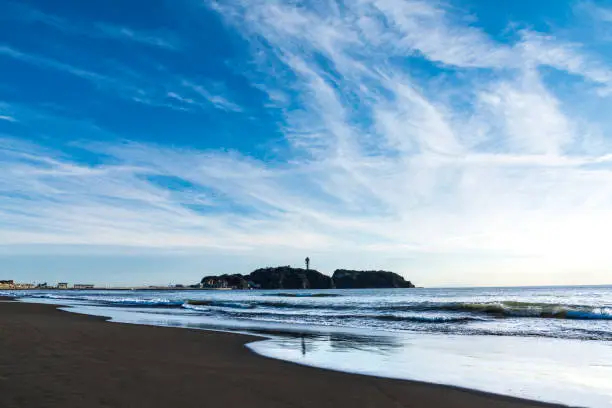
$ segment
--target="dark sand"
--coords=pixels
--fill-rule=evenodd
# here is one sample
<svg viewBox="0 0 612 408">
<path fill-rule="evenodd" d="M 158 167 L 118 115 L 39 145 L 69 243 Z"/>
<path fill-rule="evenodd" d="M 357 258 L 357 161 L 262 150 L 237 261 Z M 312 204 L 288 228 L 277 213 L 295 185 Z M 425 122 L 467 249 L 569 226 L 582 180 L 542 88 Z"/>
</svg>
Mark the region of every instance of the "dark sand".
<svg viewBox="0 0 612 408">
<path fill-rule="evenodd" d="M 506 408 L 541 407 L 549 405 L 498 396 L 450 387 L 348 374 L 307 367 L 261 357 L 249 351 L 243 344 L 258 339 L 249 336 L 206 331 L 118 324 L 106 322 L 100 318 L 57 311 L 53 306 L 2 301 L 0 305 L 0 408 L 27 407 L 87 408 L 92 407 L 234 407 L 239 408 L 260 407 L 264 408 L 279 407 L 483 407 Z"/>
</svg>

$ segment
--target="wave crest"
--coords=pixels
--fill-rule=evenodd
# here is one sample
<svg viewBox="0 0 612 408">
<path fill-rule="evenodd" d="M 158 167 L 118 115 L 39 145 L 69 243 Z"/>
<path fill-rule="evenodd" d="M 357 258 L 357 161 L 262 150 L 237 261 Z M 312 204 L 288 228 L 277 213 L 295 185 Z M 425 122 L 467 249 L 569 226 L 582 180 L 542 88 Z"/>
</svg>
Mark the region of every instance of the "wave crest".
<svg viewBox="0 0 612 408">
<path fill-rule="evenodd" d="M 581 320 L 612 320 L 612 308 L 602 307 L 594 307 L 575 305 L 522 302 L 508 301 L 503 301 L 501 302 L 467 303 L 453 303 L 441 305 L 439 310 L 462 312 L 480 313 L 498 317 L 520 317 L 543 318 L 572 319 Z"/>
</svg>

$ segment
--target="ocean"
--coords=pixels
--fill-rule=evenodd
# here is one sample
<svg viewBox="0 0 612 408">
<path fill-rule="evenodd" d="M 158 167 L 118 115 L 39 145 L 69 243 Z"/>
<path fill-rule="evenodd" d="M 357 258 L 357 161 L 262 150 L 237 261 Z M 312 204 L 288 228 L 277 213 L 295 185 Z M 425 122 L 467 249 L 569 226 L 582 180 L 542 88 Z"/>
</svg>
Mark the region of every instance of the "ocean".
<svg viewBox="0 0 612 408">
<path fill-rule="evenodd" d="M 262 335 L 266 339 L 247 345 L 255 352 L 265 356 L 323 368 L 364 374 L 445 384 L 543 401 L 588 407 L 612 407 L 612 287 L 594 287 L 462 288 L 458 289 L 378 289 L 358 290 L 144 291 L 36 291 L 5 293 L 18 296 L 22 301 L 58 304 L 73 312 L 106 316 L 117 322 L 243 332 Z"/>
</svg>

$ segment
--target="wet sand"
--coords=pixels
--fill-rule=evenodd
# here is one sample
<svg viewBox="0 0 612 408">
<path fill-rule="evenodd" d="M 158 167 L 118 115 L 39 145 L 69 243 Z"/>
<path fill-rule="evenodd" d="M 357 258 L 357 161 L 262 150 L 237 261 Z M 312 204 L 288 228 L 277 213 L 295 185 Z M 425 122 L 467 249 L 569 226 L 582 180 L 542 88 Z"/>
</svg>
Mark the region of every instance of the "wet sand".
<svg viewBox="0 0 612 408">
<path fill-rule="evenodd" d="M 258 408 L 285 407 L 348 408 L 371 407 L 442 407 L 461 408 L 476 407 L 501 408 L 552 407 L 551 405 L 438 385 L 349 374 L 302 366 L 259 356 L 249 351 L 243 344 L 259 339 L 251 336 L 198 330 L 118 324 L 107 322 L 100 318 L 58 311 L 55 306 L 1 301 L 0 306 L 0 404 L 2 408 L 56 407 L 69 408 L 114 407 L 215 407 Z"/>
</svg>

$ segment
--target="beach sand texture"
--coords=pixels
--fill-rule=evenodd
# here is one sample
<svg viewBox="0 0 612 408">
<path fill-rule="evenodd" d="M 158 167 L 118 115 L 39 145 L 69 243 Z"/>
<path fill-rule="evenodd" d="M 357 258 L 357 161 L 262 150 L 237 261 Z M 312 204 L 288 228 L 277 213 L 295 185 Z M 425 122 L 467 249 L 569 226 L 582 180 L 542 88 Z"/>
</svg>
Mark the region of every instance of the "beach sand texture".
<svg viewBox="0 0 612 408">
<path fill-rule="evenodd" d="M 54 306 L 13 302 L 0 302 L 0 408 L 43 407 L 81 408 L 104 407 L 234 407 L 238 408 L 303 407 L 438 407 L 467 408 L 480 407 L 505 408 L 543 407 L 551 405 L 443 386 L 349 374 L 302 366 L 262 357 L 251 352 L 243 345 L 258 338 L 244 335 L 208 331 L 108 323 L 100 318 L 58 311 Z"/>
</svg>

